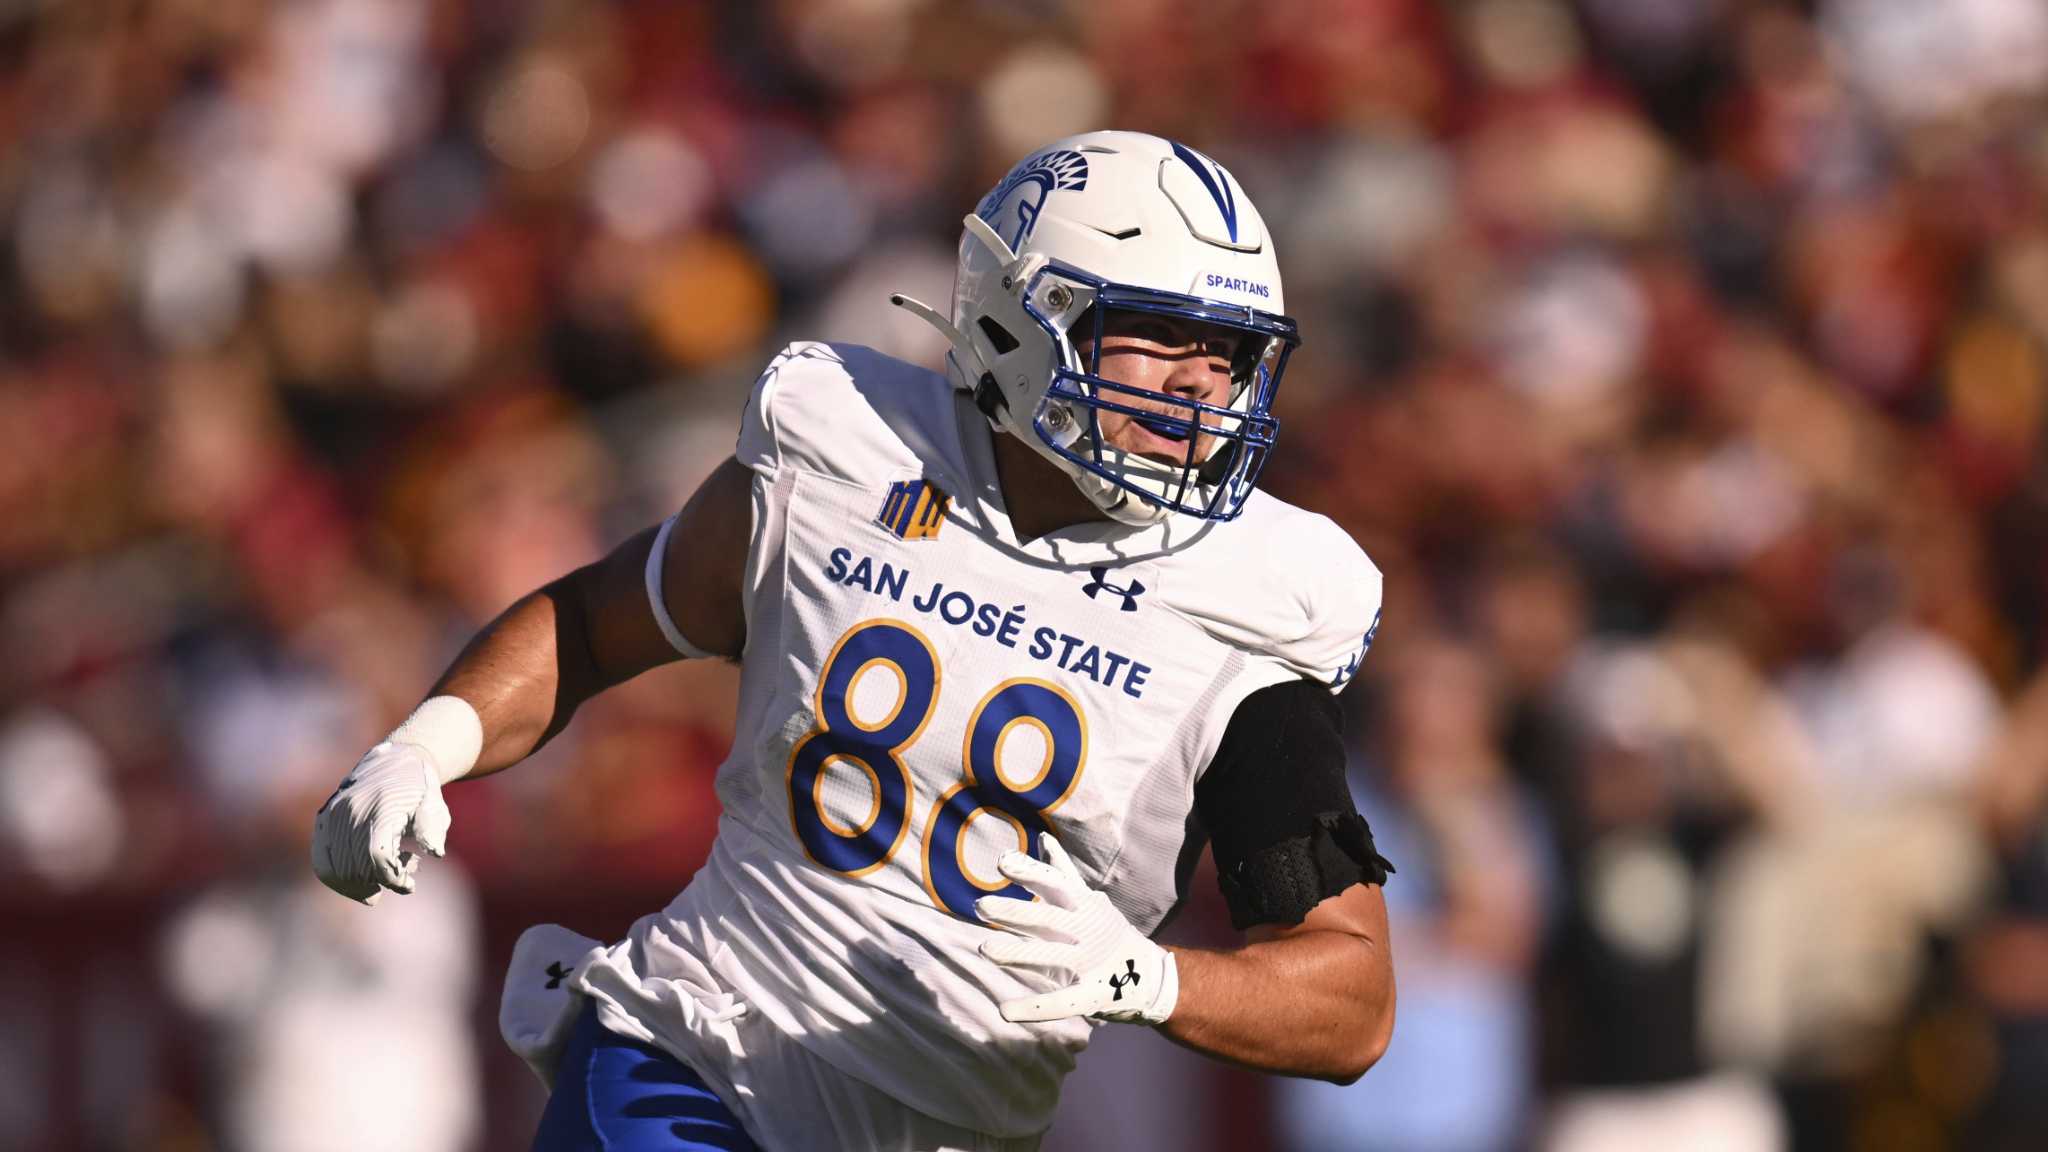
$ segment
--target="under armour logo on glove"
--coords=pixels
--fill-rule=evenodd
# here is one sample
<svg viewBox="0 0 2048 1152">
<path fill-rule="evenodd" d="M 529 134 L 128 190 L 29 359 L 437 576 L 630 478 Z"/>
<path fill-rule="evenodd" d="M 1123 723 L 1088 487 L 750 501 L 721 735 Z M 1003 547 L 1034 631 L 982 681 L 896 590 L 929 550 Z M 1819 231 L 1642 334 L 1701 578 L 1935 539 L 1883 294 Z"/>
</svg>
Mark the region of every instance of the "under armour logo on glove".
<svg viewBox="0 0 2048 1152">
<path fill-rule="evenodd" d="M 1179 996 L 1177 970 L 1171 953 L 1143 936 L 1113 904 L 1104 891 L 1091 887 L 1053 835 L 1041 834 L 1044 861 L 1015 850 L 998 857 L 999 874 L 1032 894 L 1029 900 L 991 894 L 976 900 L 975 911 L 995 931 L 978 946 L 982 957 L 1008 968 L 1028 970 L 1054 984 L 1053 990 L 1000 1003 L 1001 1015 L 1012 1023 L 1040 1022 L 1080 1016 L 1134 1023 L 1159 1024 L 1170 1016 Z M 1125 958 L 1122 972 L 1115 967 L 1117 956 Z"/>
<path fill-rule="evenodd" d="M 573 970 L 564 966 L 560 961 L 553 961 L 544 972 L 550 978 L 544 987 L 551 990 L 557 988 L 562 981 L 573 975 Z"/>
<path fill-rule="evenodd" d="M 1127 974 L 1121 976 L 1113 975 L 1109 978 L 1109 983 L 1114 991 L 1112 1001 L 1121 1001 L 1123 987 L 1130 985 L 1135 985 L 1141 982 L 1141 978 L 1136 971 L 1136 959 L 1127 959 Z"/>
<path fill-rule="evenodd" d="M 1084 593 L 1092 599 L 1096 598 L 1098 593 L 1106 591 L 1124 597 L 1120 610 L 1126 612 L 1135 612 L 1137 608 L 1137 598 L 1147 590 L 1142 582 L 1134 580 L 1127 585 L 1121 586 L 1109 583 L 1106 578 L 1109 570 L 1106 566 L 1092 566 L 1090 572 L 1092 579 L 1083 589 Z"/>
</svg>

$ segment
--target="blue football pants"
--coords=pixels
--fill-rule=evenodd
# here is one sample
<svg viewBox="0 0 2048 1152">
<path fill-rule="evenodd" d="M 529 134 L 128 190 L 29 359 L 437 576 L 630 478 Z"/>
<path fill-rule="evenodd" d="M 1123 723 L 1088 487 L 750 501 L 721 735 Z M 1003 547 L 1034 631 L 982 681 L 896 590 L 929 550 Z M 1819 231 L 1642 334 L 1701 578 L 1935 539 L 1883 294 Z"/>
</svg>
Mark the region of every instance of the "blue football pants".
<svg viewBox="0 0 2048 1152">
<path fill-rule="evenodd" d="M 612 1034 L 600 1025 L 594 1006 L 586 1005 L 574 1028 L 557 1070 L 555 1082 L 533 1145 L 533 1152 L 757 1152 L 757 1147 L 728 1108 L 692 1069 L 661 1049 Z"/>
</svg>

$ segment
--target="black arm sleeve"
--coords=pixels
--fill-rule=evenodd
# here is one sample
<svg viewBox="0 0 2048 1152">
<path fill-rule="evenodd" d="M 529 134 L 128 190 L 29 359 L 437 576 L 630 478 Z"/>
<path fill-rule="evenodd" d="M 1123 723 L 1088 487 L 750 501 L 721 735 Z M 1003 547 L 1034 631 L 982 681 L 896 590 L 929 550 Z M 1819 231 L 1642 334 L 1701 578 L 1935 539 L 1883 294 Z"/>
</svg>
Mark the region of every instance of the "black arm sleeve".
<svg viewBox="0 0 2048 1152">
<path fill-rule="evenodd" d="M 1346 761 L 1338 702 L 1322 684 L 1301 680 L 1260 689 L 1247 697 L 1234 712 L 1215 757 L 1195 788 L 1196 813 L 1211 837 L 1221 887 L 1235 927 L 1242 930 L 1261 923 L 1298 924 L 1317 903 L 1355 884 L 1383 884 L 1394 868 L 1376 850 L 1368 824 L 1356 811 L 1346 778 Z"/>
</svg>

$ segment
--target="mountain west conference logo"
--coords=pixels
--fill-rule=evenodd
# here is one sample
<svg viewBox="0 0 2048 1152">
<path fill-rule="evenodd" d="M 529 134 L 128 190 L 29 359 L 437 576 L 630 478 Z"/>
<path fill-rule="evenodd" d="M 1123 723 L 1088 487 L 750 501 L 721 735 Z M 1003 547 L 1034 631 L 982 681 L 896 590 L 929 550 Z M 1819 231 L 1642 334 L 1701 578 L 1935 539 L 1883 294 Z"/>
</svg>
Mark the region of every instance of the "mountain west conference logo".
<svg viewBox="0 0 2048 1152">
<path fill-rule="evenodd" d="M 905 540 L 936 539 L 950 504 L 948 495 L 925 479 L 893 483 L 875 522 L 893 534 Z"/>
<path fill-rule="evenodd" d="M 1030 236 L 1043 205 L 1054 191 L 1086 189 L 1088 174 L 1087 158 L 1076 151 L 1061 149 L 1033 155 L 1017 165 L 979 204 L 975 213 L 1001 235 L 1014 252 Z"/>
</svg>

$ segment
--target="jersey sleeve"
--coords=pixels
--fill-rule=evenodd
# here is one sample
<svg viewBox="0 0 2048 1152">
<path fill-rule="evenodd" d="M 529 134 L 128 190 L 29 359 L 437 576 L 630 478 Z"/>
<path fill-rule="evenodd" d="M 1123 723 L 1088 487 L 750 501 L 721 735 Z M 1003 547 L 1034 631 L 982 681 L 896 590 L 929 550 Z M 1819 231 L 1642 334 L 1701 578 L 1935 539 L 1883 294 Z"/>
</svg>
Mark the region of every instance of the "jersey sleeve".
<svg viewBox="0 0 2048 1152">
<path fill-rule="evenodd" d="M 1306 514 L 1293 533 L 1299 537 L 1290 548 L 1274 551 L 1288 570 L 1276 574 L 1275 586 L 1281 599 L 1275 608 L 1284 619 L 1276 620 L 1265 653 L 1295 675 L 1323 684 L 1333 693 L 1341 691 L 1356 674 L 1377 630 L 1382 604 L 1383 579 L 1379 570 L 1343 529 L 1326 517 Z"/>
<path fill-rule="evenodd" d="M 753 387 L 742 416 L 735 457 L 768 479 L 789 468 L 866 483 L 892 471 L 919 467 L 914 445 L 924 434 L 920 423 L 926 409 L 939 410 L 937 399 L 951 395 L 944 378 L 857 345 L 804 341 L 788 345 L 771 360 Z"/>
<path fill-rule="evenodd" d="M 1245 535 L 1227 540 L 1220 568 L 1211 570 L 1197 611 L 1206 628 L 1245 656 L 1210 703 L 1213 710 L 1204 725 L 1202 762 L 1207 766 L 1219 750 L 1228 718 L 1242 701 L 1261 688 L 1301 680 L 1335 695 L 1355 677 L 1376 632 L 1381 606 L 1382 574 L 1340 526 L 1323 516 L 1269 501 L 1258 507 Z"/>
<path fill-rule="evenodd" d="M 819 362 L 830 363 L 831 351 L 829 346 L 814 342 L 795 342 L 778 352 L 754 383 L 743 413 L 734 456 L 743 464 L 764 476 L 773 477 L 783 464 L 785 408 L 803 403 L 803 392 L 815 390 Z"/>
</svg>

